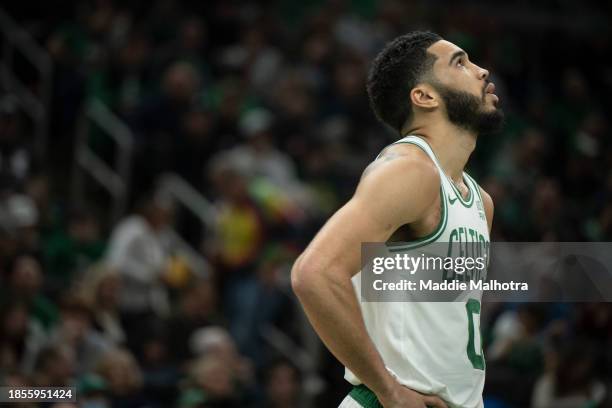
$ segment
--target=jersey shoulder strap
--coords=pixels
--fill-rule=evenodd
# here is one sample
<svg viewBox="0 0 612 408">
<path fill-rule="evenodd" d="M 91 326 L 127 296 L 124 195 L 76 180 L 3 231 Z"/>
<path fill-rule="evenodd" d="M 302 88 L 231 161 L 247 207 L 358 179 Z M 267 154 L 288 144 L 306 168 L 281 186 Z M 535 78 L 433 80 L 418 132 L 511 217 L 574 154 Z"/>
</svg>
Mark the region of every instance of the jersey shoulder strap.
<svg viewBox="0 0 612 408">
<path fill-rule="evenodd" d="M 409 135 L 398 140 L 384 148 L 377 156 L 376 159 L 380 158 L 380 157 L 388 147 L 399 144 L 412 144 L 417 146 L 423 150 L 426 153 L 436 166 L 439 172 L 440 178 L 443 186 L 445 183 L 446 179 L 444 171 L 441 166 L 435 154 L 432 149 L 426 141 L 422 138 L 418 136 L 413 135 Z"/>
</svg>

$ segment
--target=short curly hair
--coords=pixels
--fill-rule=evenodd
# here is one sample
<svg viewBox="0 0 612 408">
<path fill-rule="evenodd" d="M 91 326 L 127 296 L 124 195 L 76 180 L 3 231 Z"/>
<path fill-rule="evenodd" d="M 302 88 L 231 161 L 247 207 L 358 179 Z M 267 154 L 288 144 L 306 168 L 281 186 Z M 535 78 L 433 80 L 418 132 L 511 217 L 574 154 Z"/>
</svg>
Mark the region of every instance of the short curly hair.
<svg viewBox="0 0 612 408">
<path fill-rule="evenodd" d="M 388 43 L 384 48 L 375 58 L 368 73 L 367 84 L 367 90 L 371 107 L 379 120 L 401 133 L 404 123 L 412 117 L 412 105 L 409 101 L 409 93 L 417 83 L 422 80 L 424 74 L 430 71 L 436 59 L 436 55 L 426 52 L 432 44 L 443 39 L 437 33 L 416 31 L 401 36 Z"/>
</svg>

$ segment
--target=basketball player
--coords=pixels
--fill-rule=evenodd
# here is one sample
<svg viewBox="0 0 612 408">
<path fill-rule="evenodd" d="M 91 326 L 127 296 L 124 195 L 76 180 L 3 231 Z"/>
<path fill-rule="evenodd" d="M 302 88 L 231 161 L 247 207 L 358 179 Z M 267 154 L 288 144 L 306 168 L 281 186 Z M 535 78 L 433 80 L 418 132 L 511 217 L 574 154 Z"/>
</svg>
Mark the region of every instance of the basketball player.
<svg viewBox="0 0 612 408">
<path fill-rule="evenodd" d="M 435 242 L 448 242 L 457 234 L 471 229 L 488 243 L 493 213 L 493 201 L 463 169 L 476 145 L 477 135 L 498 130 L 503 119 L 493 83 L 488 80 L 489 72 L 473 63 L 462 49 L 431 32 L 414 32 L 402 36 L 389 43 L 374 60 L 368 78 L 367 88 L 372 108 L 380 120 L 397 131 L 403 137 L 386 148 L 366 169 L 352 199 L 332 216 L 295 263 L 292 272 L 292 285 L 310 321 L 327 347 L 346 367 L 345 378 L 355 386 L 339 407 L 374 407 L 397 408 L 450 407 L 472 408 L 482 407 L 482 393 L 485 376 L 485 367 L 479 335 L 480 299 L 471 299 L 467 302 L 360 302 L 357 278 L 361 263 L 361 242 L 387 242 L 395 232 L 408 230 L 411 238 L 410 246 L 425 248 Z"/>
</svg>

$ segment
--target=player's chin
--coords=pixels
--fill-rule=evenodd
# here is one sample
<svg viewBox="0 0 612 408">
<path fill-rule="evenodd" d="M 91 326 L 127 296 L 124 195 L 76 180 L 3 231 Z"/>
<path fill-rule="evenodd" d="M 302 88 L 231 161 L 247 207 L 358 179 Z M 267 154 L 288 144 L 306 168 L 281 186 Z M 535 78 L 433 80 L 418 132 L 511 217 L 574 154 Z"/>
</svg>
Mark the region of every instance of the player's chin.
<svg viewBox="0 0 612 408">
<path fill-rule="evenodd" d="M 497 134 L 503 129 L 505 120 L 505 116 L 503 110 L 494 106 L 489 106 L 482 110 L 482 114 L 480 116 L 479 130 L 479 134 L 491 134 L 489 135 Z"/>
<path fill-rule="evenodd" d="M 487 105 L 488 104 L 494 106 L 492 107 L 497 107 L 499 103 L 499 97 L 495 94 L 486 94 Z"/>
<path fill-rule="evenodd" d="M 492 112 L 498 110 L 499 99 L 498 98 L 492 99 L 494 98 L 487 98 L 489 99 L 485 101 L 484 106 L 484 111 L 488 112 Z"/>
</svg>

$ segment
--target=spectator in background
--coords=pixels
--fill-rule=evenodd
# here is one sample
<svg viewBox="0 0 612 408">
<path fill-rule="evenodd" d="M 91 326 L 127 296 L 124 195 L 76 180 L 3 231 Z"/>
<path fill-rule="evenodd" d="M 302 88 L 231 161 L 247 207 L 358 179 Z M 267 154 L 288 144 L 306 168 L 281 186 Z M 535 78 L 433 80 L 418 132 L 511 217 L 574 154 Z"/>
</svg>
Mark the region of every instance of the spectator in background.
<svg viewBox="0 0 612 408">
<path fill-rule="evenodd" d="M 110 343 L 117 346 L 125 343 L 126 339 L 125 331 L 122 326 L 120 315 L 119 305 L 121 289 L 121 277 L 118 272 L 110 268 L 103 264 L 98 264 L 88 269 L 84 275 L 78 287 L 80 294 L 92 312 L 92 320 L 93 328 Z"/>
<path fill-rule="evenodd" d="M 232 381 L 239 389 L 242 394 L 253 392 L 253 387 L 255 384 L 254 372 L 252 362 L 240 354 L 233 339 L 225 329 L 217 326 L 213 326 L 197 330 L 190 338 L 190 348 L 195 358 L 197 366 L 201 360 L 205 360 L 212 356 L 216 359 L 227 369 Z"/>
<path fill-rule="evenodd" d="M 80 377 L 76 389 L 78 397 L 79 405 L 82 408 L 111 408 L 111 403 L 110 398 L 108 395 L 108 387 L 106 382 L 99 374 L 91 373 Z"/>
<path fill-rule="evenodd" d="M 301 54 L 300 65 L 298 69 L 301 73 L 302 77 L 306 79 L 312 86 L 315 90 L 321 92 L 327 84 L 327 79 L 326 72 L 331 64 L 334 48 L 333 38 L 327 29 L 321 31 L 307 32 L 301 44 Z"/>
<path fill-rule="evenodd" d="M 270 91 L 271 87 L 275 84 L 276 78 L 282 66 L 283 59 L 282 55 L 269 41 L 265 30 L 269 28 L 262 25 L 253 25 L 244 29 L 241 38 L 240 42 L 232 46 L 227 47 L 221 55 L 222 64 L 231 70 L 241 71 L 245 78 L 252 87 L 254 91 L 264 95 Z"/>
<path fill-rule="evenodd" d="M 23 192 L 32 199 L 39 213 L 39 225 L 43 231 L 43 238 L 46 232 L 45 229 L 51 226 L 56 221 L 55 217 L 58 215 L 53 212 L 56 210 L 54 198 L 51 193 L 51 178 L 49 174 L 41 172 L 33 174 L 27 179 L 23 187 Z"/>
<path fill-rule="evenodd" d="M 545 163 L 542 159 L 546 157 L 547 151 L 547 137 L 537 128 L 528 128 L 519 133 L 518 138 L 503 149 L 497 151 L 497 158 L 494 162 L 492 172 L 498 180 L 505 183 L 511 188 L 513 193 L 521 198 L 526 197 L 534 190 L 534 186 L 538 178 L 542 176 L 545 169 L 543 168 Z"/>
<path fill-rule="evenodd" d="M 264 384 L 265 388 L 265 399 L 260 408 L 299 408 L 304 406 L 300 399 L 302 390 L 302 379 L 299 371 L 290 361 L 283 359 L 279 359 L 271 362 L 267 368 L 265 374 Z"/>
<path fill-rule="evenodd" d="M 575 331 L 586 334 L 593 341 L 598 349 L 602 350 L 611 345 L 612 345 L 612 304 L 604 302 L 592 302 L 590 303 L 582 303 L 577 305 L 575 327 Z M 612 365 L 606 364 L 609 374 L 612 374 Z M 608 363 L 612 362 L 612 355 L 607 355 Z"/>
<path fill-rule="evenodd" d="M 336 115 L 341 115 L 348 118 L 352 124 L 371 124 L 375 119 L 371 113 L 367 100 L 364 96 L 366 91 L 363 85 L 366 81 L 366 60 L 359 54 L 350 54 L 345 52 L 343 56 L 337 60 L 333 69 L 333 82 L 327 100 L 327 104 L 324 112 L 327 116 Z M 350 134 L 350 142 L 362 147 L 367 140 L 359 135 L 360 131 L 356 130 Z"/>
<path fill-rule="evenodd" d="M 0 316 L 0 378 L 12 372 L 19 372 L 27 375 L 31 374 L 34 370 L 38 354 L 44 347 L 47 341 L 47 337 L 42 327 L 38 321 L 30 317 L 27 305 L 19 301 L 14 302 L 2 305 Z"/>
<path fill-rule="evenodd" d="M 30 316 L 34 318 L 46 331 L 58 320 L 58 312 L 55 304 L 42 293 L 43 283 L 43 276 L 40 263 L 36 258 L 30 255 L 20 255 L 14 260 L 12 268 L 7 280 L 8 286 L 0 288 L 0 298 L 5 299 L 10 299 L 24 303 L 30 312 Z"/>
<path fill-rule="evenodd" d="M 596 191 L 606 182 L 605 177 L 607 173 L 608 167 L 602 163 L 606 162 L 602 156 L 605 151 L 606 139 L 609 132 L 609 125 L 605 116 L 599 111 L 592 111 L 585 116 L 569 142 L 570 147 L 572 154 L 568 156 L 567 163 L 564 169 L 559 170 L 566 172 L 565 176 L 567 180 L 565 187 L 567 192 L 567 195 L 573 199 L 589 196 L 591 192 Z"/>
<path fill-rule="evenodd" d="M 531 225 L 533 229 L 530 233 L 531 236 L 536 236 L 540 240 L 546 242 L 567 241 L 572 239 L 581 240 L 581 231 L 576 228 L 580 225 L 572 220 L 569 215 L 571 214 L 571 204 L 568 202 L 563 205 L 561 188 L 556 180 L 548 178 L 542 178 L 537 181 L 532 199 L 530 204 Z"/>
<path fill-rule="evenodd" d="M 140 352 L 139 360 L 143 378 L 144 390 L 148 397 L 157 403 L 161 407 L 171 406 L 175 402 L 178 395 L 177 386 L 184 378 L 187 369 L 186 364 L 187 358 L 177 361 L 171 357 L 174 350 L 171 345 L 171 340 L 182 334 L 167 330 L 166 326 L 161 325 L 155 330 L 150 330 L 145 339 Z"/>
<path fill-rule="evenodd" d="M 73 281 L 82 278 L 78 276 L 92 264 L 100 259 L 105 251 L 106 245 L 103 239 L 99 221 L 92 212 L 84 208 L 75 208 L 69 212 L 66 229 L 59 228 L 44 239 L 43 244 L 43 251 L 45 263 L 48 267 L 47 272 L 50 280 L 49 285 L 55 293 L 70 285 Z"/>
<path fill-rule="evenodd" d="M 299 182 L 296 177 L 296 170 L 291 158 L 274 146 L 271 132 L 274 124 L 274 116 L 267 110 L 260 108 L 250 111 L 243 116 L 239 123 L 240 130 L 247 142 L 236 147 L 229 153 L 231 161 L 242 167 L 244 173 L 254 177 L 264 177 L 273 184 L 283 188 L 287 188 L 291 192 Z"/>
<path fill-rule="evenodd" d="M 192 407 L 205 408 L 242 408 L 242 397 L 233 381 L 231 369 L 225 365 L 224 361 L 213 354 L 209 354 L 198 359 L 194 362 L 190 371 L 189 379 L 190 387 L 185 389 L 179 400 L 179 407 L 184 408 Z"/>
<path fill-rule="evenodd" d="M 192 65 L 186 62 L 175 62 L 167 68 L 163 76 L 161 94 L 143 100 L 142 104 L 129 120 L 135 132 L 137 140 L 135 179 L 136 185 L 148 185 L 151 181 L 151 176 L 167 170 L 172 166 L 175 152 L 175 140 L 181 129 L 181 124 L 184 113 L 190 110 L 193 105 L 200 90 L 201 79 L 197 72 Z"/>
<path fill-rule="evenodd" d="M 54 330 L 50 335 L 49 344 L 53 346 L 64 346 L 69 348 L 74 355 L 75 359 L 75 371 L 77 375 L 81 375 L 90 371 L 94 368 L 103 354 L 113 347 L 104 337 L 94 330 L 92 323 L 92 311 L 84 301 L 72 295 L 67 295 L 61 300 L 60 307 L 60 320 Z"/>
<path fill-rule="evenodd" d="M 39 387 L 69 387 L 74 385 L 77 363 L 75 354 L 69 345 L 57 344 L 46 347 L 42 350 L 38 356 L 33 376 L 32 384 Z"/>
<path fill-rule="evenodd" d="M 200 108 L 194 108 L 185 114 L 182 119 L 180 136 L 177 141 L 177 150 L 175 155 L 173 168 L 186 180 L 192 184 L 197 190 L 205 190 L 208 184 L 204 179 L 204 173 L 202 169 L 203 164 L 207 162 L 214 153 L 219 142 L 214 134 L 215 118 L 213 112 Z"/>
<path fill-rule="evenodd" d="M 246 139 L 246 143 L 241 144 L 226 152 L 221 152 L 216 159 L 229 161 L 243 174 L 248 176 L 250 193 L 262 209 L 269 222 L 279 224 L 285 223 L 296 224 L 303 222 L 306 216 L 305 212 L 311 205 L 311 198 L 308 191 L 297 177 L 295 166 L 291 157 L 279 150 L 275 147 L 272 133 L 274 118 L 269 111 L 260 108 L 252 110 L 245 114 L 239 124 L 241 132 Z"/>
<path fill-rule="evenodd" d="M 317 99 L 315 93 L 315 86 L 304 77 L 298 69 L 288 69 L 280 74 L 277 83 L 274 88 L 270 106 L 275 113 L 277 122 L 276 131 L 278 146 L 290 155 L 299 163 L 302 155 L 308 151 L 309 143 L 309 137 L 316 122 L 317 108 Z"/>
<path fill-rule="evenodd" d="M 595 370 L 600 376 L 601 381 L 612 378 L 612 353 L 607 352 L 612 348 L 612 304 L 604 302 L 590 302 L 576 305 L 574 326 L 572 327 L 573 332 L 589 340 L 596 351 Z M 608 381 L 607 386 L 607 397 L 608 403 L 612 403 L 612 382 Z"/>
<path fill-rule="evenodd" d="M 215 129 L 215 133 L 218 138 L 218 149 L 229 149 L 239 142 L 239 137 L 238 123 L 243 112 L 253 107 L 257 100 L 251 92 L 247 84 L 243 80 L 232 75 L 227 75 L 219 79 L 207 92 L 204 101 L 215 110 L 217 119 Z"/>
<path fill-rule="evenodd" d="M 264 337 L 271 331 L 282 329 L 283 333 L 287 335 L 293 334 L 294 303 L 289 294 L 288 272 L 290 267 L 286 262 L 292 254 L 280 245 L 276 247 L 270 246 L 261 253 L 259 264 L 253 276 L 243 278 L 235 287 L 235 292 L 228 294 L 230 301 L 225 313 L 228 317 L 230 331 L 237 344 L 240 351 L 253 360 L 257 367 L 262 367 L 269 358 L 269 351 Z"/>
<path fill-rule="evenodd" d="M 564 66 L 560 83 L 561 93 L 560 98 L 556 99 L 550 111 L 551 117 L 550 124 L 564 137 L 566 142 L 572 136 L 588 113 L 593 110 L 596 101 L 588 96 L 593 94 L 587 80 L 582 72 L 575 67 L 569 66 Z"/>
<path fill-rule="evenodd" d="M 127 36 L 125 41 L 116 52 L 109 71 L 103 79 L 109 88 L 108 91 L 112 96 L 111 106 L 115 107 L 119 113 L 121 117 L 130 117 L 135 114 L 142 99 L 150 93 L 152 85 L 151 68 L 147 63 L 150 59 L 151 47 L 149 37 L 137 29 L 133 29 Z"/>
<path fill-rule="evenodd" d="M 534 383 L 542 371 L 544 364 L 544 356 L 540 338 L 545 322 L 547 309 L 540 304 L 522 304 L 515 310 L 510 308 L 501 314 L 496 321 L 492 330 L 493 341 L 487 351 L 487 381 L 486 385 L 487 395 L 494 395 L 519 406 L 526 406 L 529 402 Z M 509 383 L 522 385 L 519 390 L 507 387 Z"/>
<path fill-rule="evenodd" d="M 35 202 L 28 195 L 16 193 L 17 194 L 11 194 L 4 200 L 0 202 L 0 225 L 4 227 L 9 233 L 17 250 L 22 252 L 37 253 L 39 248 L 40 240 L 39 212 Z"/>
<path fill-rule="evenodd" d="M 178 309 L 168 322 L 167 329 L 168 333 L 172 333 L 169 337 L 169 350 L 172 358 L 175 363 L 181 365 L 193 356 L 189 346 L 189 339 L 196 330 L 221 322 L 221 318 L 217 307 L 218 299 L 217 289 L 211 280 L 206 279 L 195 281 L 183 290 Z"/>
<path fill-rule="evenodd" d="M 206 28 L 199 16 L 186 17 L 180 22 L 176 31 L 176 38 L 161 48 L 155 57 L 156 62 L 161 66 L 165 67 L 176 61 L 180 61 L 188 63 L 193 66 L 196 71 L 204 81 L 209 80 L 210 72 L 209 62 L 206 53 L 206 41 L 207 37 Z"/>
<path fill-rule="evenodd" d="M 209 176 L 218 196 L 217 205 L 219 212 L 213 238 L 209 238 L 207 245 L 208 254 L 217 266 L 219 282 L 224 286 L 228 283 L 251 273 L 264 239 L 265 229 L 265 224 L 260 210 L 249 194 L 248 178 L 237 168 L 236 164 L 225 160 L 221 157 L 217 157 L 211 164 L 209 169 Z"/>
<path fill-rule="evenodd" d="M 111 235 L 105 260 L 108 266 L 119 273 L 122 281 L 121 294 L 121 311 L 126 319 L 126 329 L 138 331 L 137 327 L 142 328 L 143 320 L 156 316 L 166 316 L 169 311 L 167 292 L 162 278 L 169 262 L 170 256 L 163 242 L 163 234 L 170 224 L 172 217 L 172 202 L 165 196 L 151 194 L 141 199 L 137 212 L 122 219 L 117 225 Z"/>
<path fill-rule="evenodd" d="M 138 364 L 132 354 L 128 351 L 124 349 L 113 349 L 104 354 L 97 365 L 96 372 L 103 378 L 107 385 L 108 393 L 113 408 L 152 407 L 158 406 L 155 402 L 150 400 L 143 392 L 143 380 L 141 371 Z"/>
<path fill-rule="evenodd" d="M 573 339 L 566 344 L 550 354 L 549 370 L 538 379 L 531 400 L 531 408 L 560 408 L 593 407 L 600 406 L 606 395 L 606 387 L 599 378 L 595 369 L 597 355 L 590 342 L 580 339 Z"/>
</svg>

